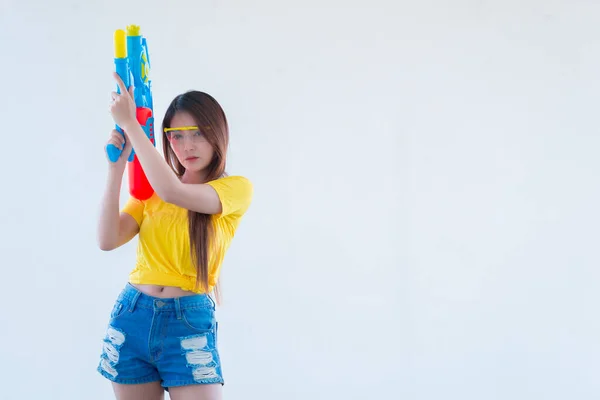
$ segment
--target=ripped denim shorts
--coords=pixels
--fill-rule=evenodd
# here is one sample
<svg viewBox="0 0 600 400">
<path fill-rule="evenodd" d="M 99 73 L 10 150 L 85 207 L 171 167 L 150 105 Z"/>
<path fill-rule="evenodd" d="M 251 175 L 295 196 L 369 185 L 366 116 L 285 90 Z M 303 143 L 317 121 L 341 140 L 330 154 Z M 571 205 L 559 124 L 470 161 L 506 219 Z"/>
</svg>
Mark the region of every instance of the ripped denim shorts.
<svg viewBox="0 0 600 400">
<path fill-rule="evenodd" d="M 146 295 L 128 283 L 118 297 L 111 313 L 99 364 L 97 368 L 98 372 L 111 381 L 124 384 L 138 384 L 157 381 L 165 388 L 195 384 L 224 384 L 217 344 L 218 323 L 215 318 L 215 304 L 209 295 L 203 294 L 173 298 L 159 298 Z"/>
</svg>

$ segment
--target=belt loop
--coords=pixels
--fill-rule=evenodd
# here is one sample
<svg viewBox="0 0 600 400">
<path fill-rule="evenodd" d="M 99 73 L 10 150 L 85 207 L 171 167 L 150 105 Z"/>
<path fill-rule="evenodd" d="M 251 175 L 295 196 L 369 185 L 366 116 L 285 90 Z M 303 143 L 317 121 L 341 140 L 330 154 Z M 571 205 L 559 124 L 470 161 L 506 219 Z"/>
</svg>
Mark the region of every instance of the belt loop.
<svg viewBox="0 0 600 400">
<path fill-rule="evenodd" d="M 180 320 L 182 316 L 180 301 L 181 300 L 177 297 L 174 299 L 175 303 L 176 315 L 178 320 Z"/>
<path fill-rule="evenodd" d="M 133 297 L 129 306 L 129 311 L 132 312 L 133 312 L 138 299 L 141 294 L 141 291 L 137 290 Z"/>
<path fill-rule="evenodd" d="M 210 301 L 212 305 L 212 308 L 215 309 L 216 309 L 216 304 L 214 300 L 212 298 L 211 294 L 207 293 L 206 294 L 206 295 Z"/>
</svg>

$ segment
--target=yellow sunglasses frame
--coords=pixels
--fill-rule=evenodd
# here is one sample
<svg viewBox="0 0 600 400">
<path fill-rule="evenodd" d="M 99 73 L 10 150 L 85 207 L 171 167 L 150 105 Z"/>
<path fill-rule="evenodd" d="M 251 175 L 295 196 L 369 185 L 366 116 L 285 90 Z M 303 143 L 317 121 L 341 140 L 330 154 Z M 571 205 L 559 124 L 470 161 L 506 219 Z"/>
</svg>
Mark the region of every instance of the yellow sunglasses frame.
<svg viewBox="0 0 600 400">
<path fill-rule="evenodd" d="M 191 130 L 199 130 L 199 127 L 197 126 L 183 126 L 185 127 L 169 128 L 164 128 L 163 131 L 165 133 L 172 131 L 176 131 Z"/>
</svg>

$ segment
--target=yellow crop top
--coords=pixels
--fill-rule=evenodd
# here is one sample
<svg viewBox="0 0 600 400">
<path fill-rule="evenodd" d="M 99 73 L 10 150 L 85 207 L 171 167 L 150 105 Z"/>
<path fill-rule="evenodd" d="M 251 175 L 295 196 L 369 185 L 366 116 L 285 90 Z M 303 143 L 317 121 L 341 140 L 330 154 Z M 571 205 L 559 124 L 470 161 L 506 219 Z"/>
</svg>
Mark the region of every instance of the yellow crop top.
<svg viewBox="0 0 600 400">
<path fill-rule="evenodd" d="M 137 222 L 140 227 L 135 268 L 131 271 L 129 279 L 132 284 L 152 284 L 166 286 L 173 286 L 198 293 L 204 291 L 200 285 L 196 290 L 196 269 L 191 260 L 188 224 L 188 210 L 163 201 L 155 194 L 150 198 L 143 201 L 130 197 L 121 211 L 131 215 Z M 209 290 L 213 289 L 217 281 L 225 254 L 229 247 L 240 221 L 250 205 L 253 194 L 253 186 L 247 178 L 240 176 L 227 176 L 206 183 L 215 189 L 222 203 L 222 213 L 212 216 L 214 235 L 211 245 L 213 251 L 209 253 Z"/>
</svg>

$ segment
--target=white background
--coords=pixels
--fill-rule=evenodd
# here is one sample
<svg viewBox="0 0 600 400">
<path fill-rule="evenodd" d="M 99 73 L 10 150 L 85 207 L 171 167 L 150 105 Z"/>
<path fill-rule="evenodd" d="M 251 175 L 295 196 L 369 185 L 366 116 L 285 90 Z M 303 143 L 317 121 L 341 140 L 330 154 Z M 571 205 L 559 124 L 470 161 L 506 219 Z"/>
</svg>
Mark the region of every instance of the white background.
<svg viewBox="0 0 600 400">
<path fill-rule="evenodd" d="M 226 399 L 383 399 L 438 400 L 597 399 L 600 395 L 599 251 L 598 120 L 600 55 L 600 3 L 582 0 L 412 1 L 144 1 L 21 1 L 2 0 L 0 12 L 2 173 L 0 219 L 1 304 L 0 321 L 0 382 L 2 399 L 111 399 L 111 385 L 95 371 L 110 308 L 133 266 L 137 240 L 111 253 L 99 251 L 95 239 L 97 217 L 107 170 L 103 147 L 113 125 L 107 110 L 113 70 L 113 31 L 137 23 L 148 40 L 158 126 L 170 99 L 189 88 L 208 91 L 221 102 L 230 120 L 232 140 L 228 172 L 248 176 L 255 185 L 255 198 L 226 258 L 223 274 L 224 303 L 218 312 Z"/>
</svg>

